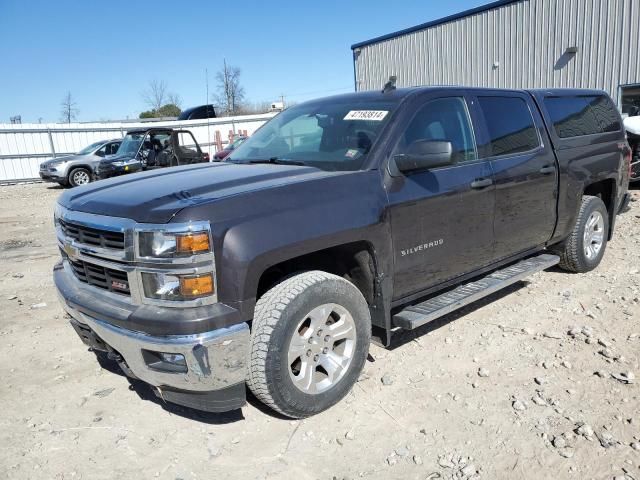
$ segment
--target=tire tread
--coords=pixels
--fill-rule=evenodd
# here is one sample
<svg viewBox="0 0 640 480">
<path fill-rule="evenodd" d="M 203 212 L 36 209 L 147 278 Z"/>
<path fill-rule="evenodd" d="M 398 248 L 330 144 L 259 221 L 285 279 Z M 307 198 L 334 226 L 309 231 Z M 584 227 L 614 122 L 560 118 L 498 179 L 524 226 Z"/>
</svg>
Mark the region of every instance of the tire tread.
<svg viewBox="0 0 640 480">
<path fill-rule="evenodd" d="M 290 412 L 286 411 L 277 404 L 270 390 L 267 375 L 267 358 L 271 336 L 284 311 L 291 301 L 310 287 L 315 284 L 330 280 L 338 279 L 344 281 L 341 277 L 322 271 L 309 271 L 289 277 L 266 292 L 256 303 L 252 328 L 249 365 L 247 376 L 247 385 L 256 398 L 272 409 L 286 416 L 292 416 Z"/>
<path fill-rule="evenodd" d="M 554 249 L 560 257 L 559 267 L 567 271 L 577 273 L 581 273 L 590 270 L 582 260 L 582 253 L 580 247 L 580 239 L 583 234 L 582 228 L 582 221 L 586 214 L 587 210 L 591 209 L 592 205 L 596 205 L 603 202 L 599 197 L 586 195 L 582 197 L 580 209 L 574 227 L 572 231 L 563 245 Z M 606 242 L 603 246 L 603 250 L 606 244 Z"/>
</svg>

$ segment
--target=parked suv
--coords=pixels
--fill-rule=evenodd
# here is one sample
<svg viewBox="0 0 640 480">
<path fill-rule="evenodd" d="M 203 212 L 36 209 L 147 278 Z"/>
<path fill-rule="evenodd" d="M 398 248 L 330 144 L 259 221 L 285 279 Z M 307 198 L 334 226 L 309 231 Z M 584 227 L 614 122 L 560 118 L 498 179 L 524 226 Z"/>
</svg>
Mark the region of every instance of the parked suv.
<svg viewBox="0 0 640 480">
<path fill-rule="evenodd" d="M 137 129 L 128 131 L 120 147 L 115 155 L 100 162 L 96 171 L 97 177 L 101 179 L 129 173 L 133 173 L 144 170 L 198 163 L 209 162 L 209 153 L 203 153 L 191 132 L 187 130 L 176 130 L 169 128 L 157 128 Z"/>
<path fill-rule="evenodd" d="M 245 404 L 245 384 L 265 404 L 288 417 L 301 418 L 321 412 L 342 399 L 356 382 L 366 360 L 370 341 L 389 347 L 396 331 L 413 330 L 554 264 L 569 272 L 588 272 L 598 266 L 613 235 L 617 213 L 626 205 L 630 154 L 619 113 L 605 92 L 586 90 L 505 90 L 434 87 L 355 93 L 308 102 L 288 108 L 259 129 L 223 162 L 155 172 L 62 194 L 54 214 L 62 259 L 54 268 L 55 284 L 75 331 L 92 350 L 108 352 L 126 374 L 150 384 L 162 400 L 208 411 L 225 411 Z"/>
<path fill-rule="evenodd" d="M 39 175 L 44 181 L 51 182 L 56 182 L 64 186 L 71 186 L 73 187 L 91 182 L 94 177 L 94 171 L 101 160 L 107 156 L 115 154 L 119 147 L 121 142 L 118 138 L 111 140 L 105 140 L 94 143 L 81 150 L 76 154 L 54 158 L 43 162 L 40 166 Z"/>
</svg>

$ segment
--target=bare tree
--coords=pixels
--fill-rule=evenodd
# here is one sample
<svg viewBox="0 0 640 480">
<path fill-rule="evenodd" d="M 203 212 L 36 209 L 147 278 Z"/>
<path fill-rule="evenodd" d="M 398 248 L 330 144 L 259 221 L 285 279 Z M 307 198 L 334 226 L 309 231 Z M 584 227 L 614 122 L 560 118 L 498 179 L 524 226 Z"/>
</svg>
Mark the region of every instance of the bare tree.
<svg viewBox="0 0 640 480">
<path fill-rule="evenodd" d="M 225 60 L 222 69 L 216 75 L 217 88 L 218 92 L 216 96 L 216 101 L 221 108 L 224 114 L 228 115 L 232 115 L 238 112 L 244 100 L 245 96 L 244 88 L 240 84 L 240 76 L 241 72 L 239 68 L 228 65 Z"/>
<path fill-rule="evenodd" d="M 171 104 L 181 108 L 182 101 L 181 96 L 175 93 L 169 93 L 167 96 L 168 100 L 168 104 Z"/>
<path fill-rule="evenodd" d="M 74 101 L 72 95 L 70 91 L 64 96 L 61 105 L 61 121 L 66 123 L 70 123 L 75 120 L 79 111 L 77 107 L 77 102 Z"/>
<path fill-rule="evenodd" d="M 158 80 L 154 79 L 149 82 L 147 89 L 141 92 L 142 99 L 152 110 L 156 111 L 166 104 L 168 99 L 166 82 L 162 80 Z"/>
</svg>

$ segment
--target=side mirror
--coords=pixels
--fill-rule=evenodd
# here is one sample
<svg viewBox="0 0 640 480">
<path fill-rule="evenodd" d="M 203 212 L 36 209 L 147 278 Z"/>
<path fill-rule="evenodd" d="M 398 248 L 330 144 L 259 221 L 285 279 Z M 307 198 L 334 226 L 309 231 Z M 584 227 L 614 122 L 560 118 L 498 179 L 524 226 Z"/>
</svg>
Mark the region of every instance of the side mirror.
<svg viewBox="0 0 640 480">
<path fill-rule="evenodd" d="M 454 164 L 453 157 L 453 148 L 451 142 L 445 141 L 440 141 L 418 140 L 409 145 L 405 153 L 394 155 L 389 165 L 389 169 L 392 176 L 398 176 L 403 173 L 420 170 L 424 170 Z"/>
</svg>

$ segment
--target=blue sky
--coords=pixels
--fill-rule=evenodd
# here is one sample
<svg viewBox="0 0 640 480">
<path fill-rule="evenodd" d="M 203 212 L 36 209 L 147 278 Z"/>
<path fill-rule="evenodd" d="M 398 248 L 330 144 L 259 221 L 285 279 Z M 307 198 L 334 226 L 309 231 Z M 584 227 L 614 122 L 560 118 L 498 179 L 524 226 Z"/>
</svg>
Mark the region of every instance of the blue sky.
<svg viewBox="0 0 640 480">
<path fill-rule="evenodd" d="M 283 93 L 287 99 L 298 102 L 315 97 L 354 90 L 351 44 L 487 3 L 481 0 L 450 0 L 443 2 L 410 0 L 230 1 L 134 1 L 0 0 L 0 123 L 8 122 L 10 116 L 21 114 L 23 122 L 54 122 L 60 119 L 60 102 L 69 90 L 79 106 L 78 121 L 133 118 L 146 108 L 140 94 L 152 79 L 165 80 L 169 90 L 180 95 L 186 107 L 205 103 L 205 67 L 209 72 L 210 93 L 215 89 L 215 74 L 224 60 L 241 69 L 242 83 L 249 101 L 274 101 Z"/>
</svg>

